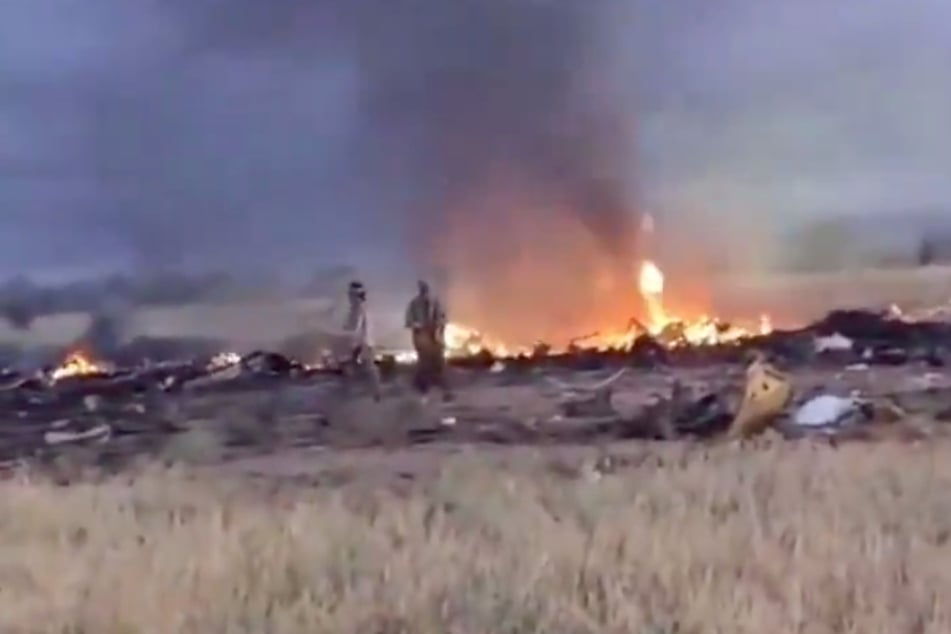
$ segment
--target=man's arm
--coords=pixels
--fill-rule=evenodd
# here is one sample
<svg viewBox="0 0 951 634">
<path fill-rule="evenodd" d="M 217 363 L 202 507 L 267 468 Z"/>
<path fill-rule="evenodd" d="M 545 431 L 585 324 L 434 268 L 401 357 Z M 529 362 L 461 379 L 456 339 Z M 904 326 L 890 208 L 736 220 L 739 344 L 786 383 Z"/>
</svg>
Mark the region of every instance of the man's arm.
<svg viewBox="0 0 951 634">
<path fill-rule="evenodd" d="M 439 328 L 444 329 L 448 321 L 446 312 L 442 302 L 437 300 L 435 307 L 435 314 L 436 322 Z"/>
<path fill-rule="evenodd" d="M 414 329 L 418 327 L 415 318 L 415 300 L 409 303 L 406 309 L 405 316 L 405 327 L 408 329 Z"/>
<path fill-rule="evenodd" d="M 372 321 L 369 316 L 368 312 L 364 311 L 361 322 L 360 338 L 360 344 L 368 347 L 372 349 L 375 344 L 373 334 Z"/>
<path fill-rule="evenodd" d="M 351 333 L 351 341 L 354 346 L 361 346 L 370 344 L 370 320 L 367 308 L 364 304 L 361 308 L 353 330 Z"/>
<path fill-rule="evenodd" d="M 447 314 L 443 307 L 442 302 L 435 300 L 435 308 L 436 335 L 437 339 L 441 344 L 445 344 L 445 331 L 447 324 Z"/>
</svg>

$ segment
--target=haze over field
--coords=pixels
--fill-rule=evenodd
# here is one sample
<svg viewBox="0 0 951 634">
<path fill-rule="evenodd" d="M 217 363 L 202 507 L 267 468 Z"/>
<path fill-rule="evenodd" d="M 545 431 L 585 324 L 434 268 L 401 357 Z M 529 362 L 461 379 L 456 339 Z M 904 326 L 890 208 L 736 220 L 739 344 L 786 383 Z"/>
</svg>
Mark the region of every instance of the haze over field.
<svg viewBox="0 0 951 634">
<path fill-rule="evenodd" d="M 652 3 L 645 0 L 576 2 L 403 0 L 396 2 L 213 0 L 130 2 L 123 0 L 5 0 L 0 15 L 0 271 L 75 277 L 112 268 L 157 267 L 311 270 L 314 266 L 356 260 L 369 274 L 407 276 L 437 260 L 478 287 L 477 269 L 512 269 L 514 252 L 533 247 L 537 232 L 571 236 L 561 250 L 604 253 L 627 248 L 632 215 L 648 208 L 673 240 L 710 243 L 746 264 L 768 258 L 772 231 L 806 218 L 949 207 L 951 80 L 944 67 L 951 51 L 951 7 L 941 0 L 753 1 Z M 729 236 L 735 228 L 758 237 L 756 249 Z M 553 267 L 556 259 L 538 248 L 534 259 Z M 456 253 L 448 263 L 438 244 Z"/>
</svg>

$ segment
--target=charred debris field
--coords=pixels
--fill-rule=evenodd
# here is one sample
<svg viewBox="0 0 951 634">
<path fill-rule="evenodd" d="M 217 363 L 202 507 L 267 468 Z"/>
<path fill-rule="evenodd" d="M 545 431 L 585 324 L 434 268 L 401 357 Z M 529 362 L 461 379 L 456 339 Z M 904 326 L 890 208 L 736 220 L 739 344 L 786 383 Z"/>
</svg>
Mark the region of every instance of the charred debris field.
<svg viewBox="0 0 951 634">
<path fill-rule="evenodd" d="M 936 319 L 916 320 L 884 312 L 837 310 L 804 328 L 758 335 L 716 345 L 673 345 L 644 334 L 622 350 L 571 349 L 555 355 L 541 347 L 531 354 L 499 359 L 487 352 L 452 359 L 450 373 L 457 398 L 443 403 L 438 393 L 421 402 L 408 387 L 411 367 L 387 356 L 378 360 L 386 389 L 381 403 L 370 399 L 359 376 L 350 378 L 333 368 L 308 366 L 278 353 L 200 355 L 185 361 L 129 363 L 107 371 L 74 354 L 58 368 L 29 375 L 5 370 L 0 387 L 0 464 L 6 471 L 24 464 L 43 465 L 67 461 L 111 471 L 145 457 L 169 461 L 222 462 L 232 458 L 273 453 L 295 447 L 356 448 L 406 448 L 435 443 L 453 445 L 585 445 L 624 440 L 667 441 L 683 439 L 715 440 L 729 436 L 746 401 L 756 401 L 758 376 L 749 371 L 751 359 L 763 360 L 789 393 L 775 405 L 768 424 L 756 430 L 789 437 L 820 436 L 834 442 L 883 438 L 921 439 L 942 436 L 945 425 L 951 430 L 951 378 L 944 369 L 951 358 L 951 324 Z"/>
</svg>

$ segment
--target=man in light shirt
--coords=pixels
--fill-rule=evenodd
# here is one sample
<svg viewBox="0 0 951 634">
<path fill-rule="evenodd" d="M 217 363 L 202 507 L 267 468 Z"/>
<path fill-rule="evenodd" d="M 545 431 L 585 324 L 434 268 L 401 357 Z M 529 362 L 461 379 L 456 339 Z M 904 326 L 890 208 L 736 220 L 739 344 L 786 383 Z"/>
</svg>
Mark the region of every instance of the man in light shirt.
<svg viewBox="0 0 951 634">
<path fill-rule="evenodd" d="M 343 334 L 346 350 L 345 368 L 348 372 L 351 368 L 360 367 L 364 371 L 369 382 L 374 399 L 379 401 L 381 397 L 380 380 L 379 373 L 376 367 L 371 325 L 366 306 L 366 290 L 362 282 L 352 281 L 348 288 L 348 308 L 343 326 Z"/>
</svg>

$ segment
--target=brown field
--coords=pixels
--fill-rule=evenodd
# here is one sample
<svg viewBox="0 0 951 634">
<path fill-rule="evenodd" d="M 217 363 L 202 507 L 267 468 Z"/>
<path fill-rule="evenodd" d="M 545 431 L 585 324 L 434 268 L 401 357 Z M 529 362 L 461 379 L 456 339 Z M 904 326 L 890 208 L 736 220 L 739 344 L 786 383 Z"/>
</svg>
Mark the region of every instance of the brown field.
<svg viewBox="0 0 951 634">
<path fill-rule="evenodd" d="M 865 634 L 951 632 L 951 501 L 951 448 L 947 444 L 823 446 L 781 443 L 756 446 L 640 448 L 595 465 L 592 454 L 487 454 L 446 458 L 429 475 L 407 474 L 403 488 L 371 486 L 351 473 L 326 471 L 308 483 L 267 481 L 183 471 L 146 471 L 135 477 L 63 487 L 25 479 L 0 483 L 0 631 L 15 633 L 406 632 L 423 633 L 558 632 L 677 633 L 858 632 Z"/>
<path fill-rule="evenodd" d="M 923 268 L 888 269 L 868 269 L 827 274 L 777 274 L 725 278 L 714 281 L 710 294 L 713 305 L 710 311 L 730 318 L 753 319 L 768 312 L 778 326 L 798 325 L 833 308 L 867 306 L 885 306 L 893 302 L 905 306 L 933 306 L 951 301 L 951 266 L 934 266 Z M 201 305 L 140 311 L 136 316 L 132 334 L 165 337 L 208 337 L 230 341 L 238 351 L 273 346 L 287 338 L 309 330 L 320 331 L 325 322 L 319 315 L 333 300 L 324 301 L 264 302 L 229 305 Z M 16 332 L 4 322 L 0 324 L 0 342 L 18 341 L 24 344 L 67 344 L 80 336 L 88 324 L 89 316 L 80 314 L 66 314 L 39 319 L 29 333 Z M 385 347 L 406 347 L 405 335 L 401 327 L 402 304 L 392 300 L 375 306 L 378 341 Z"/>
<path fill-rule="evenodd" d="M 764 275 L 723 280 L 713 291 L 714 302 L 723 312 L 738 315 L 767 312 L 775 316 L 775 322 L 803 323 L 835 308 L 882 307 L 894 303 L 904 308 L 932 307 L 947 304 L 951 298 L 951 266 L 930 266 L 920 268 L 860 269 L 836 273 Z"/>
</svg>

